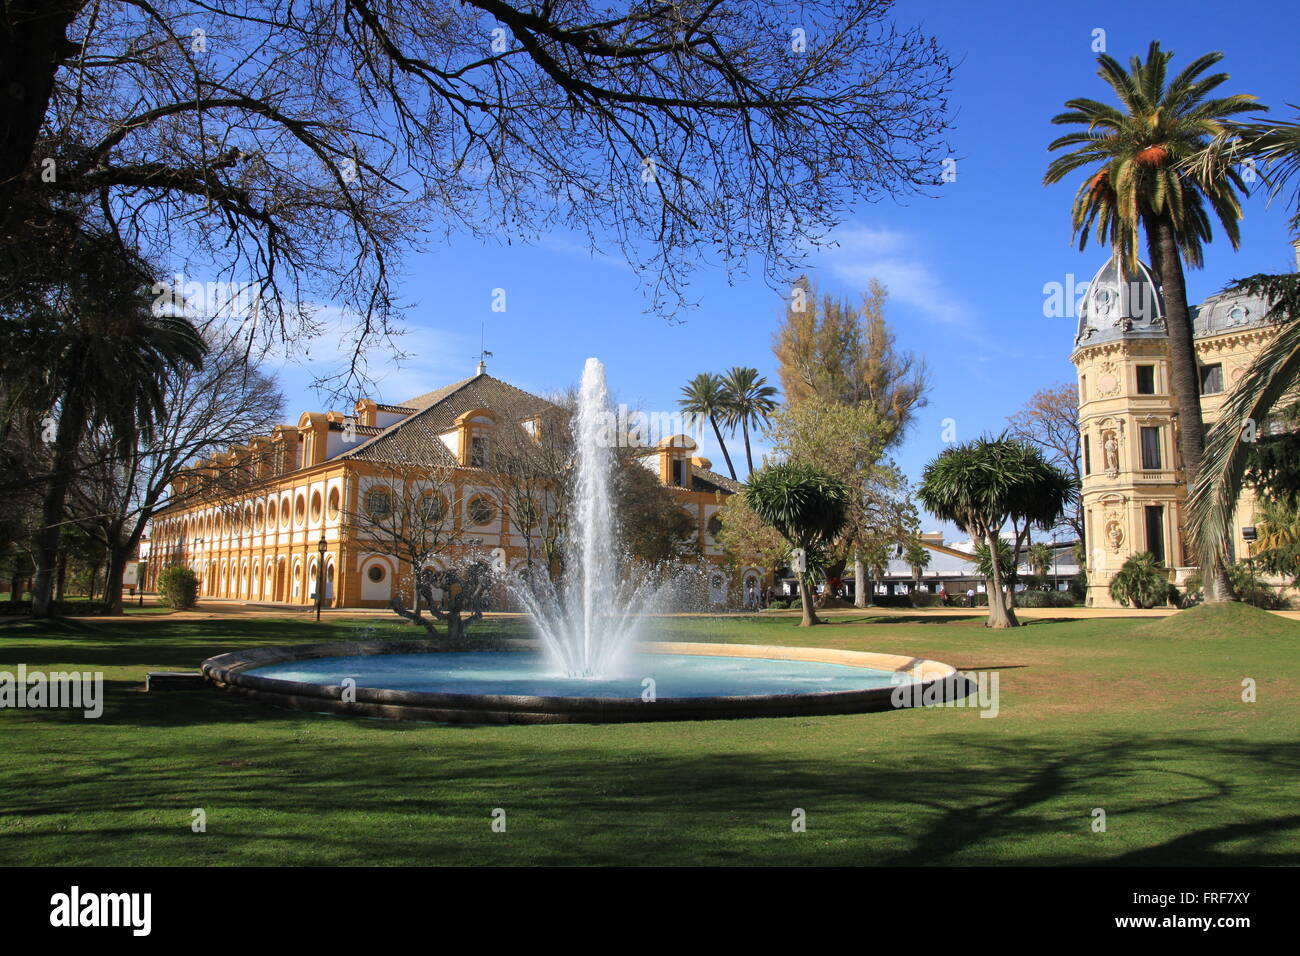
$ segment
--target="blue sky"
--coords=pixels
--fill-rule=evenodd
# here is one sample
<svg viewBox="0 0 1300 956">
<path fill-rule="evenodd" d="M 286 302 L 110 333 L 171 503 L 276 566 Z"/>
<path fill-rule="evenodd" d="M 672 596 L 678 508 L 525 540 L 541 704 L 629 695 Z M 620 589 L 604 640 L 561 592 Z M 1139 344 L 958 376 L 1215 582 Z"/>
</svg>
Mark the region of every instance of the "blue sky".
<svg viewBox="0 0 1300 956">
<path fill-rule="evenodd" d="M 1219 91 L 1253 93 L 1277 115 L 1295 116 L 1287 102 L 1300 104 L 1300 73 L 1294 40 L 1300 33 L 1300 4 L 1277 0 L 1239 6 L 1193 0 L 1178 5 L 1124 2 L 1073 4 L 902 0 L 895 10 L 900 23 L 920 23 L 945 45 L 957 65 L 954 86 L 956 181 L 942 186 L 934 197 L 863 205 L 831 236 L 840 246 L 811 256 L 807 270 L 821 291 L 856 299 L 873 275 L 890 287 L 889 321 L 901 347 L 924 355 L 933 376 L 929 404 L 895 457 L 912 480 L 941 448 L 942 421 L 954 418 L 959 440 L 1000 428 L 1036 389 L 1075 378 L 1069 361 L 1075 320 L 1043 317 L 1044 283 L 1089 280 L 1107 254 L 1100 249 L 1076 252 L 1069 231 L 1069 207 L 1077 182 L 1042 187 L 1048 144 L 1059 132 L 1048 121 L 1073 96 L 1110 99 L 1094 68 L 1093 30 L 1103 28 L 1108 52 L 1125 62 L 1155 38 L 1177 53 L 1172 70 L 1209 50 L 1225 52 L 1221 68 L 1233 76 Z M 780 293 L 767 285 L 757 270 L 747 277 L 702 270 L 692 278 L 691 297 L 700 304 L 671 323 L 644 312 L 646 300 L 634 274 L 619 260 L 591 256 L 582 243 L 558 234 L 533 245 L 483 243 L 465 237 L 408 260 L 403 292 L 413 305 L 403 346 L 410 358 L 399 368 L 383 353 L 370 356 L 380 400 L 397 401 L 472 374 L 484 325 L 491 374 L 539 393 L 575 382 L 588 355 L 601 358 L 619 399 L 652 410 L 674 411 L 681 384 L 699 372 L 750 364 L 776 381 L 770 340 L 784 309 Z M 1248 199 L 1240 252 L 1219 237 L 1207 250 L 1205 269 L 1188 273 L 1190 298 L 1197 302 L 1237 276 L 1294 269 L 1283 204 Z M 280 371 L 290 419 L 323 403 L 309 387 L 311 370 L 289 366 Z M 495 287 L 508 291 L 505 313 L 490 310 Z M 724 468 L 710 435 L 702 452 Z M 312 347 L 313 356 L 328 357 L 333 346 L 323 340 Z"/>
</svg>

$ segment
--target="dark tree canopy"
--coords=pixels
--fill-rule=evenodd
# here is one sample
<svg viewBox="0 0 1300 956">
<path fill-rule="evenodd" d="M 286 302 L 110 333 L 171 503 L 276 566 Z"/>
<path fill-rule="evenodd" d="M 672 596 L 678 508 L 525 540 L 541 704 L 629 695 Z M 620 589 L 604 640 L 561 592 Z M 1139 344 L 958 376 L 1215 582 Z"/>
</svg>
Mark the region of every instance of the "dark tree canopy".
<svg viewBox="0 0 1300 956">
<path fill-rule="evenodd" d="M 285 336 L 313 331 L 312 307 L 332 303 L 353 316 L 357 348 L 387 333 L 401 308 L 393 288 L 401 253 L 452 234 L 524 240 L 555 229 L 570 230 L 627 258 L 645 280 L 653 307 L 669 313 L 682 304 L 688 273 L 706 262 L 740 270 L 757 253 L 770 279 L 788 277 L 801 249 L 825 235 L 855 199 L 908 193 L 938 183 L 950 66 L 945 54 L 921 31 L 893 25 L 890 0 L 688 0 L 605 3 L 580 0 L 9 0 L 0 17 L 0 216 L 7 224 L 72 199 L 94 204 L 108 229 L 152 262 L 261 286 L 263 310 L 246 320 L 251 334 Z"/>
</svg>

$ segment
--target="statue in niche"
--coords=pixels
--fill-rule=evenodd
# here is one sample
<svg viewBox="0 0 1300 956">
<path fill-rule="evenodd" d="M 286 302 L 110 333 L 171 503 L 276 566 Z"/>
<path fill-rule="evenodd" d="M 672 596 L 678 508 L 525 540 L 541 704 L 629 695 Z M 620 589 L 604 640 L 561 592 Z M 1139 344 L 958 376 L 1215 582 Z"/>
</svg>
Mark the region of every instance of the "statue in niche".
<svg viewBox="0 0 1300 956">
<path fill-rule="evenodd" d="M 1113 551 L 1118 552 L 1124 540 L 1124 533 L 1121 523 L 1116 519 L 1112 518 L 1106 525 L 1105 531 L 1107 539 Z"/>
<path fill-rule="evenodd" d="M 1118 452 L 1119 448 L 1117 439 L 1113 431 L 1107 431 L 1104 437 L 1103 443 L 1104 463 L 1107 476 L 1113 478 L 1118 477 L 1119 471 Z"/>
</svg>

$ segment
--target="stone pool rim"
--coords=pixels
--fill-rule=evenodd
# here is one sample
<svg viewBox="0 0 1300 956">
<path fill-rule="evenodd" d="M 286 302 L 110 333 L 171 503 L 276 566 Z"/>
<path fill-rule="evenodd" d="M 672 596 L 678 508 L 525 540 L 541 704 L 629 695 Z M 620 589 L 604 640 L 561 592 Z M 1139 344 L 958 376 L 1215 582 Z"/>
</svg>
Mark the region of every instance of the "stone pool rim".
<svg viewBox="0 0 1300 956">
<path fill-rule="evenodd" d="M 203 660 L 200 669 L 209 682 L 218 688 L 285 709 L 366 717 L 446 723 L 510 724 L 601 723 L 831 715 L 896 709 L 893 700 L 895 686 L 793 694 L 665 698 L 650 702 L 624 697 L 571 697 L 428 692 L 356 687 L 354 701 L 343 701 L 343 686 L 261 677 L 249 671 L 273 664 L 330 657 L 449 652 L 437 642 L 426 640 L 374 640 L 273 646 L 232 651 Z M 936 683 L 953 684 L 960 679 L 954 667 L 929 659 L 873 652 L 763 645 L 666 642 L 645 642 L 639 650 L 652 653 L 829 663 L 903 673 L 925 687 Z M 514 641 L 493 653 L 513 653 L 538 649 L 532 642 Z"/>
</svg>

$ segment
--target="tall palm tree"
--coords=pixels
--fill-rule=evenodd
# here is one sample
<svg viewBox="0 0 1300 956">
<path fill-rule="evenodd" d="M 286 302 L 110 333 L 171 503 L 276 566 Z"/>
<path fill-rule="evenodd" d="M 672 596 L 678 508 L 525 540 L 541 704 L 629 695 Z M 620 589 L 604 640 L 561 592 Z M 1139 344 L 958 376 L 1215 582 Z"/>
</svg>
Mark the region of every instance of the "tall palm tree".
<svg viewBox="0 0 1300 956">
<path fill-rule="evenodd" d="M 165 375 L 184 366 L 199 367 L 207 347 L 192 323 L 180 316 L 152 314 L 149 296 L 138 275 L 123 274 L 120 278 L 74 294 L 46 310 L 34 310 L 5 330 L 5 348 L 21 347 L 22 369 L 6 361 L 6 372 L 16 376 L 23 402 L 30 407 L 56 410 L 50 477 L 44 488 L 37 544 L 37 567 L 33 593 L 33 616 L 48 617 L 51 611 L 55 566 L 60 544 L 67 494 L 77 472 L 77 452 L 88 429 L 103 425 L 127 443 L 142 430 L 147 430 L 163 409 Z"/>
<path fill-rule="evenodd" d="M 750 439 L 750 427 L 759 428 L 766 424 L 777 407 L 775 399 L 778 389 L 766 383 L 766 378 L 760 376 L 757 369 L 746 367 L 733 367 L 725 375 L 723 382 L 728 394 L 729 404 L 725 422 L 732 428 L 738 426 L 742 429 L 748 472 L 754 472 Z"/>
<path fill-rule="evenodd" d="M 679 401 L 679 405 L 687 414 L 705 417 L 709 420 L 721 449 L 732 479 L 736 480 L 737 476 L 719 426 L 719 418 L 726 419 L 731 409 L 730 397 L 722 377 L 712 373 L 705 372 L 697 375 L 681 390 L 683 396 Z"/>
<path fill-rule="evenodd" d="M 1099 74 L 1115 93 L 1123 109 L 1090 99 L 1072 99 L 1052 121 L 1056 125 L 1081 124 L 1083 128 L 1053 140 L 1048 150 L 1070 149 L 1050 163 L 1044 181 L 1052 185 L 1080 168 L 1093 170 L 1074 196 L 1073 227 L 1083 249 L 1092 230 L 1100 243 L 1110 243 L 1131 272 L 1135 271 L 1139 232 L 1144 232 L 1149 260 L 1160 278 L 1167 320 L 1172 385 L 1179 412 L 1179 446 L 1188 484 L 1194 483 L 1202 462 L 1204 435 L 1196 357 L 1182 263 L 1200 267 L 1202 244 L 1212 239 L 1211 211 L 1235 250 L 1239 244 L 1240 193 L 1247 191 L 1239 173 L 1228 163 L 1213 164 L 1213 175 L 1194 176 L 1185 164 L 1225 130 L 1228 117 L 1263 108 L 1245 94 L 1209 100 L 1208 95 L 1229 78 L 1227 73 L 1203 74 L 1222 59 L 1222 53 L 1209 53 L 1196 59 L 1170 80 L 1166 70 L 1172 55 L 1153 40 L 1144 59 L 1134 56 L 1127 72 L 1118 61 L 1104 54 L 1098 56 Z M 1230 592 L 1222 563 L 1217 554 L 1197 553 L 1205 579 L 1207 600 L 1229 600 Z"/>
</svg>

